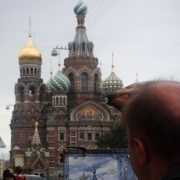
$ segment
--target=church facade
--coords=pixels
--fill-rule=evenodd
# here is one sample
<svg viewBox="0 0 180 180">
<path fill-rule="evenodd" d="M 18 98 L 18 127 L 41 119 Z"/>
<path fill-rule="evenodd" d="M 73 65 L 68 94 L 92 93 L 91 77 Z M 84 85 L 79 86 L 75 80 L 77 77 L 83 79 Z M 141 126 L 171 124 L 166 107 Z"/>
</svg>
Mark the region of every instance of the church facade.
<svg viewBox="0 0 180 180">
<path fill-rule="evenodd" d="M 29 40 L 26 46 L 20 50 L 18 55 L 20 70 L 20 77 L 15 85 L 14 91 L 16 98 L 10 126 L 11 130 L 10 166 L 14 169 L 16 165 L 21 165 L 25 173 L 32 174 L 41 174 L 50 177 L 57 177 L 61 178 L 63 174 L 63 148 L 80 146 L 89 149 L 97 149 L 96 141 L 98 137 L 106 132 L 113 123 L 121 121 L 121 113 L 116 109 L 106 104 L 107 100 L 105 94 L 123 87 L 122 80 L 115 75 L 113 62 L 112 65 L 112 71 L 109 77 L 102 81 L 101 70 L 98 66 L 100 62 L 98 58 L 94 57 L 94 45 L 92 41 L 89 41 L 84 24 L 87 11 L 87 7 L 81 1 L 73 8 L 77 18 L 77 24 L 75 37 L 73 41 L 68 43 L 69 55 L 64 61 L 64 66 L 63 70 L 59 61 L 58 65 L 58 71 L 54 76 L 51 70 L 50 74 L 50 78 L 48 82 L 44 83 L 41 77 L 41 72 L 42 56 L 40 50 L 35 47 L 31 39 L 31 34 L 29 34 Z M 57 54 L 56 49 L 54 49 L 52 55 Z"/>
</svg>

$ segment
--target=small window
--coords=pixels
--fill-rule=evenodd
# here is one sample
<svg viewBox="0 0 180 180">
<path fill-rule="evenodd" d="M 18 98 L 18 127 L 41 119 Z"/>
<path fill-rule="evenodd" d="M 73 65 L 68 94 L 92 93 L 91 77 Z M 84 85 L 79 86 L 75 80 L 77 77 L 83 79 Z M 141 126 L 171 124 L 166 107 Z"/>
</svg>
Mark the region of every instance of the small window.
<svg viewBox="0 0 180 180">
<path fill-rule="evenodd" d="M 56 105 L 58 105 L 59 104 L 58 97 L 56 97 Z"/>
<path fill-rule="evenodd" d="M 84 140 L 84 133 L 80 133 L 80 140 Z"/>
<path fill-rule="evenodd" d="M 30 87 L 29 92 L 29 100 L 30 102 L 34 102 L 35 100 L 35 88 L 34 87 Z"/>
<path fill-rule="evenodd" d="M 88 89 L 88 75 L 86 73 L 82 73 L 81 78 L 81 90 L 83 91 L 87 91 Z"/>
<path fill-rule="evenodd" d="M 60 140 L 64 140 L 64 133 L 60 133 Z"/>
<path fill-rule="evenodd" d="M 23 75 L 25 75 L 25 68 L 23 68 Z"/>
<path fill-rule="evenodd" d="M 28 76 L 29 73 L 29 68 L 26 68 L 26 72 Z"/>
<path fill-rule="evenodd" d="M 88 140 L 92 140 L 92 134 L 90 133 L 88 133 Z"/>
<path fill-rule="evenodd" d="M 76 48 L 75 43 L 73 43 L 73 51 L 75 54 Z"/>
<path fill-rule="evenodd" d="M 99 75 L 95 74 L 94 79 L 94 88 L 95 92 L 98 92 L 98 76 Z"/>
<path fill-rule="evenodd" d="M 33 75 L 33 68 L 31 66 L 30 70 L 30 74 Z"/>
<path fill-rule="evenodd" d="M 22 86 L 20 89 L 20 102 L 24 102 L 24 96 L 25 98 L 24 93 L 24 88 Z"/>
<path fill-rule="evenodd" d="M 60 163 L 63 163 L 64 162 L 64 158 L 63 154 L 60 154 Z"/>
<path fill-rule="evenodd" d="M 69 75 L 70 85 L 71 83 L 70 87 L 70 91 L 73 91 L 74 89 L 74 75 L 75 74 L 71 73 Z"/>
<path fill-rule="evenodd" d="M 96 141 L 99 137 L 99 133 L 96 133 L 95 135 L 95 139 Z"/>
<path fill-rule="evenodd" d="M 71 136 L 75 136 L 75 132 L 71 132 Z"/>
<path fill-rule="evenodd" d="M 85 52 L 85 43 L 83 41 L 82 46 L 82 52 Z"/>
</svg>

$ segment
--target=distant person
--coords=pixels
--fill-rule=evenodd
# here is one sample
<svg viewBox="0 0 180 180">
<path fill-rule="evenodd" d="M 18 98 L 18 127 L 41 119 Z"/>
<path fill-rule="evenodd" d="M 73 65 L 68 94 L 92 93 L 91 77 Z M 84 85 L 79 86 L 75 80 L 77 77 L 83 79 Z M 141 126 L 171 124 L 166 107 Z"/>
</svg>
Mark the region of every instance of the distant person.
<svg viewBox="0 0 180 180">
<path fill-rule="evenodd" d="M 169 81 L 151 81 L 137 87 L 129 102 L 124 109 L 123 112 L 124 119 L 127 125 L 128 142 L 128 146 L 130 157 L 131 164 L 133 169 L 139 180 L 180 180 L 180 83 Z M 113 102 L 108 104 L 113 105 Z M 113 107 L 117 107 L 116 105 Z"/>
<path fill-rule="evenodd" d="M 16 180 L 14 174 L 9 172 L 8 174 L 7 172 L 6 179 L 7 180 Z"/>
<path fill-rule="evenodd" d="M 9 172 L 10 174 L 10 170 L 9 169 L 5 169 L 3 172 L 3 180 L 6 180 L 6 177 Z"/>
<path fill-rule="evenodd" d="M 18 180 L 28 180 L 28 178 L 24 176 L 22 172 L 23 172 L 22 167 L 21 166 L 17 166 L 15 169 L 17 174 L 16 173 L 15 179 Z"/>
</svg>

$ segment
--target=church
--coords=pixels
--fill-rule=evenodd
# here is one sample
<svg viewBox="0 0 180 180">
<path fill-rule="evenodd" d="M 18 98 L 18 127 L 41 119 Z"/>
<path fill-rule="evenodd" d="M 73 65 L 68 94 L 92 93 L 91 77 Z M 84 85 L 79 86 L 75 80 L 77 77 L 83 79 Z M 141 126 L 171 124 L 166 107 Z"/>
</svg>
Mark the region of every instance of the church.
<svg viewBox="0 0 180 180">
<path fill-rule="evenodd" d="M 112 73 L 103 81 L 101 69 L 97 66 L 101 63 L 98 58 L 94 56 L 94 46 L 93 42 L 89 40 L 86 33 L 85 18 L 87 11 L 87 6 L 80 0 L 74 9 L 77 21 L 76 33 L 74 39 L 68 43 L 69 56 L 64 59 L 64 68 L 61 68 L 60 60 L 57 66 L 57 73 L 50 72 L 50 79 L 45 83 L 41 77 L 41 66 L 43 62 L 41 51 L 33 44 L 31 33 L 29 35 L 29 39 L 26 46 L 21 49 L 18 54 L 20 75 L 14 88 L 15 98 L 15 102 L 10 125 L 11 131 L 10 165 L 13 170 L 18 165 L 23 166 L 23 171 L 28 174 L 38 174 L 52 179 L 58 176 L 60 180 L 63 175 L 63 148 L 80 146 L 89 149 L 97 149 L 96 141 L 98 137 L 108 131 L 113 123 L 121 121 L 121 112 L 111 106 L 107 105 L 106 93 L 114 91 L 123 87 L 123 83 L 121 79 L 117 77 L 114 71 L 114 65 L 112 59 Z M 52 53 L 53 56 L 58 54 L 55 48 Z"/>
</svg>

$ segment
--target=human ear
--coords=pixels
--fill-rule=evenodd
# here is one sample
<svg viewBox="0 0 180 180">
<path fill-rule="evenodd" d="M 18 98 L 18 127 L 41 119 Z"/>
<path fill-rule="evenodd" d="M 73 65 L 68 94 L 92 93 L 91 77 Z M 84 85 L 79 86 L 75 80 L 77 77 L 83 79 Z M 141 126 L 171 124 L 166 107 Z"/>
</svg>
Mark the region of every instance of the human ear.
<svg viewBox="0 0 180 180">
<path fill-rule="evenodd" d="M 143 142 L 138 138 L 134 138 L 133 141 L 135 149 L 140 166 L 141 165 L 145 164 L 147 161 L 147 153 L 144 146 Z"/>
</svg>

